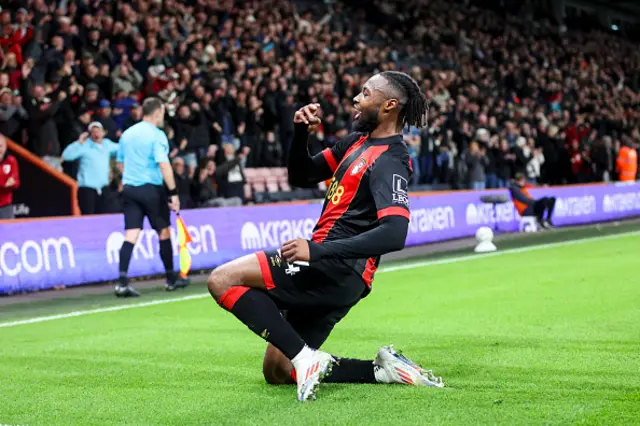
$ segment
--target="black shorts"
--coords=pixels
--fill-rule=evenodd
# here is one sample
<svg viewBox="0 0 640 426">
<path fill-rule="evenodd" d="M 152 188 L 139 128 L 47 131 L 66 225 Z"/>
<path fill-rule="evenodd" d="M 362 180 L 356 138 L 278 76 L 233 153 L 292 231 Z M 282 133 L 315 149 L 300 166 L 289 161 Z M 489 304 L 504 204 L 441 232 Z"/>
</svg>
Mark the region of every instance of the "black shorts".
<svg viewBox="0 0 640 426">
<path fill-rule="evenodd" d="M 323 260 L 311 266 L 289 264 L 281 258 L 278 250 L 256 252 L 261 270 L 269 295 L 283 313 L 287 320 L 310 347 L 317 349 L 324 343 L 334 327 L 365 294 L 366 288 L 364 281 L 351 270 L 337 261 Z"/>
<path fill-rule="evenodd" d="M 164 186 L 146 184 L 141 186 L 133 186 L 125 185 L 122 192 L 125 226 L 125 230 L 142 228 L 144 217 L 147 217 L 151 226 L 154 230 L 159 231 L 170 226 L 170 210 L 168 204 L 168 195 Z"/>
</svg>

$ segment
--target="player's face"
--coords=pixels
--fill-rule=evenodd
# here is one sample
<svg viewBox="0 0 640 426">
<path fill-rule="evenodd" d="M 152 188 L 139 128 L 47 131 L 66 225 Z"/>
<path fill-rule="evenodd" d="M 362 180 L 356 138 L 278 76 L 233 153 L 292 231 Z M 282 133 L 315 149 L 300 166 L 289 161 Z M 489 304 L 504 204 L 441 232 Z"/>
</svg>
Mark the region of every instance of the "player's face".
<svg viewBox="0 0 640 426">
<path fill-rule="evenodd" d="M 374 91 L 370 84 L 371 78 L 364 86 L 362 90 L 354 99 L 353 131 L 367 133 L 373 132 L 380 123 L 379 115 L 379 111 L 382 100 L 380 99 L 380 92 Z"/>
</svg>

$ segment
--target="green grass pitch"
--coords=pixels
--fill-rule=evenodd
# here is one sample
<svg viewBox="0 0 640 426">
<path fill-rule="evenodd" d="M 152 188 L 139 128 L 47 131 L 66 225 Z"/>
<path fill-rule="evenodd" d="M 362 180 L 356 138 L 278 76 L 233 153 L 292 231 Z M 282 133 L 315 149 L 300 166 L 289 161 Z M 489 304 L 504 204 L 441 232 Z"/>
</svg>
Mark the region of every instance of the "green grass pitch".
<svg viewBox="0 0 640 426">
<path fill-rule="evenodd" d="M 442 376 L 449 388 L 437 389 L 382 385 L 323 385 L 316 402 L 298 403 L 293 386 L 270 387 L 262 380 L 261 364 L 265 343 L 208 298 L 0 328 L 0 424 L 23 425 L 222 425 L 231 424 L 286 425 L 566 424 L 638 424 L 640 420 L 640 277 L 638 273 L 640 237 L 636 234 L 518 253 L 507 253 L 455 263 L 437 264 L 378 274 L 373 293 L 359 304 L 335 330 L 323 349 L 341 356 L 371 358 L 381 345 L 395 343 L 406 355 Z M 203 286 L 193 286 L 191 295 L 205 292 Z"/>
</svg>

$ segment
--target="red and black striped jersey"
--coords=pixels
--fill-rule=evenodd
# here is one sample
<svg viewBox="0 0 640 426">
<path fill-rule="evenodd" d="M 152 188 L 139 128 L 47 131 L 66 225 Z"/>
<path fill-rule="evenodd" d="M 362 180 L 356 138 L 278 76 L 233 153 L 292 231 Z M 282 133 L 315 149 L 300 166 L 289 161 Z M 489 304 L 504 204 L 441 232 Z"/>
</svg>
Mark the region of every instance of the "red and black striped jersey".
<svg viewBox="0 0 640 426">
<path fill-rule="evenodd" d="M 324 202 L 322 213 L 314 230 L 310 244 L 311 260 L 329 258 L 339 259 L 362 277 L 366 284 L 370 286 L 381 255 L 404 247 L 410 217 L 408 191 L 408 182 L 411 171 L 408 151 L 401 135 L 378 139 L 371 138 L 364 134 L 352 133 L 332 147 L 313 157 L 309 157 L 306 146 L 306 128 L 296 126 L 296 135 L 293 145 L 303 145 L 303 151 L 292 146 L 292 153 L 289 163 L 289 171 L 292 184 L 298 186 L 310 185 L 331 178 Z"/>
</svg>

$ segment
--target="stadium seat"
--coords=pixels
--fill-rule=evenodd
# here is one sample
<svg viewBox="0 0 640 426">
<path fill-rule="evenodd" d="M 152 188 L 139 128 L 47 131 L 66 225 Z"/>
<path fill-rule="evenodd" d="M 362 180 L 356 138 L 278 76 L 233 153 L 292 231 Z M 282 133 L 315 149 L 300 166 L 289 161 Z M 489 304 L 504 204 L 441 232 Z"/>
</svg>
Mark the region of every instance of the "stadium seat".
<svg viewBox="0 0 640 426">
<path fill-rule="evenodd" d="M 279 187 L 278 183 L 279 179 L 276 175 L 270 175 L 266 177 L 266 185 L 268 192 L 277 192 L 279 191 Z"/>
<path fill-rule="evenodd" d="M 269 176 L 271 175 L 271 169 L 267 168 L 256 168 L 256 176 L 261 177 L 265 179 Z"/>
<path fill-rule="evenodd" d="M 254 193 L 259 192 L 266 192 L 266 187 L 265 183 L 261 182 L 253 182 L 252 185 Z"/>
<path fill-rule="evenodd" d="M 248 180 L 246 181 L 252 181 L 257 175 L 256 169 L 254 168 L 245 168 L 243 171 L 246 179 Z"/>
<path fill-rule="evenodd" d="M 245 197 L 247 200 L 251 200 L 252 198 L 253 193 L 252 195 L 251 185 L 249 184 L 245 184 L 244 187 L 244 193 Z"/>
<path fill-rule="evenodd" d="M 288 177 L 285 175 L 278 175 L 277 178 L 279 186 L 282 191 L 291 191 L 291 188 L 288 181 Z"/>
<path fill-rule="evenodd" d="M 291 192 L 291 188 L 287 180 L 285 179 L 283 182 L 282 179 L 279 183 L 280 189 L 282 192 Z"/>
<path fill-rule="evenodd" d="M 288 174 L 288 172 L 287 168 L 281 167 L 277 168 L 273 168 L 272 170 L 272 174 L 276 176 L 285 176 L 285 178 Z"/>
</svg>

